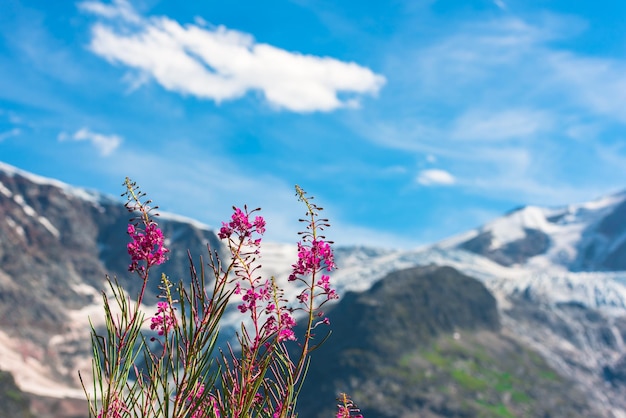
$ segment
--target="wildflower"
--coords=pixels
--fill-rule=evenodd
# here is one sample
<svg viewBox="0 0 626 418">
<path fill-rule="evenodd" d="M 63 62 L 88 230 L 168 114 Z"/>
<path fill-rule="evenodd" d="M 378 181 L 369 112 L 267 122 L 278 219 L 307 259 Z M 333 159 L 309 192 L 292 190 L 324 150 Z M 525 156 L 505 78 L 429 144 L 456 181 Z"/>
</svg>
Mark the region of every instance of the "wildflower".
<svg viewBox="0 0 626 418">
<path fill-rule="evenodd" d="M 331 271 L 335 269 L 334 257 L 331 246 L 326 242 L 320 239 L 314 239 L 309 246 L 303 243 L 298 243 L 298 261 L 292 266 L 293 270 L 289 278 L 290 282 L 296 280 L 298 276 L 304 276 L 322 270 Z"/>
<path fill-rule="evenodd" d="M 158 330 L 158 335 L 162 336 L 166 333 L 168 329 L 175 325 L 176 321 L 172 311 L 171 312 L 170 305 L 166 302 L 157 302 L 157 311 L 155 315 L 151 319 L 151 323 L 150 328 L 153 330 Z"/>
<path fill-rule="evenodd" d="M 308 289 L 305 289 L 296 297 L 300 303 L 305 304 L 308 302 L 309 298 L 309 296 Z"/>
<path fill-rule="evenodd" d="M 306 284 L 294 301 L 299 303 L 294 308 L 272 276 L 270 280 L 263 280 L 258 262 L 261 238 L 267 226 L 263 217 L 253 215 L 260 209 L 235 208 L 229 221 L 223 223 L 218 233 L 220 239 L 225 240 L 231 256 L 230 262 L 221 264 L 217 251 L 208 271 L 215 274 L 213 293 L 206 292 L 203 268 L 198 275 L 190 256 L 192 281 L 188 291 L 182 282 L 180 286 L 172 286 L 166 275 L 162 275 L 163 301 L 157 302 L 156 311 L 149 322 L 154 333 L 165 337 L 161 343 L 137 348 L 144 335 L 142 301 L 148 282 L 149 269 L 166 261 L 168 249 L 164 247 L 163 233 L 152 219 L 151 212 L 156 209 L 134 183 L 126 179 L 127 209 L 135 216 L 127 231 L 131 239 L 126 248 L 131 259 L 129 270 L 137 272 L 143 280 L 143 286 L 131 305 L 119 284 L 111 284 L 116 301 L 121 309 L 120 320 L 116 321 L 105 296 L 107 337 L 100 337 L 92 327 L 92 341 L 94 349 L 94 374 L 103 380 L 94 386 L 96 395 L 89 399 L 91 416 L 101 418 L 121 418 L 142 411 L 145 416 L 167 416 L 172 414 L 171 402 L 188 418 L 228 417 L 239 418 L 250 417 L 254 413 L 274 418 L 294 415 L 298 390 L 306 373 L 310 352 L 319 345 L 312 346 L 313 328 L 330 322 L 319 309 L 326 301 L 337 297 L 327 273 L 335 269 L 334 257 L 330 244 L 319 232 L 329 226 L 328 220 L 317 217 L 320 209 L 296 186 L 298 197 L 307 205 L 307 227 L 298 246 L 298 257 L 289 279 Z M 213 346 L 221 317 L 233 296 L 241 297 L 238 309 L 252 320 L 252 327 L 242 323 L 241 333 L 237 335 L 242 350 L 237 351 L 228 344 L 228 353 L 220 352 L 217 367 L 207 356 Z M 296 341 L 294 312 L 301 310 L 308 314 L 303 339 L 294 350 L 288 349 L 286 341 Z M 337 417 L 361 417 L 357 408 L 345 396 Z M 137 349 L 146 354 L 147 364 L 135 365 L 135 359 L 139 359 Z M 134 370 L 137 384 L 127 384 Z M 123 388 L 125 398 L 119 397 L 118 388 Z M 293 359 L 290 354 L 297 352 L 301 355 Z M 174 303 L 181 310 L 177 315 Z"/>
<path fill-rule="evenodd" d="M 320 280 L 317 281 L 316 285 L 322 289 L 324 294 L 327 296 L 327 300 L 336 299 L 340 298 L 339 297 L 336 292 L 336 290 L 331 288 L 330 285 L 330 281 L 329 283 L 330 277 L 327 275 L 322 275 L 320 279 Z"/>
<path fill-rule="evenodd" d="M 242 239 L 249 239 L 248 245 L 250 244 L 258 246 L 260 243 L 260 239 L 252 241 L 251 238 L 253 230 L 259 235 L 263 235 L 265 231 L 265 220 L 260 216 L 256 216 L 252 224 L 249 219 L 252 212 L 248 212 L 247 208 L 242 209 L 235 207 L 234 212 L 231 216 L 231 221 L 227 223 L 223 222 L 218 235 L 220 239 L 229 239 L 234 234 Z"/>
<path fill-rule="evenodd" d="M 191 414 L 191 418 L 204 418 L 207 416 L 205 412 L 207 408 L 212 408 L 214 413 L 215 417 L 220 418 L 220 412 L 219 407 L 217 401 L 213 395 L 210 395 L 208 399 L 209 404 L 208 407 L 205 400 L 201 407 L 196 410 Z M 200 399 L 205 391 L 205 387 L 203 383 L 198 383 L 195 396 L 196 399 Z M 190 395 L 187 399 L 188 404 L 194 402 L 194 396 Z"/>
<path fill-rule="evenodd" d="M 128 225 L 127 232 L 130 236 L 132 241 L 126 245 L 128 253 L 131 257 L 131 263 L 129 267 L 129 271 L 138 271 L 142 272 L 154 265 L 159 265 L 165 262 L 168 249 L 164 247 L 164 238 L 162 232 L 156 223 L 152 221 L 146 225 L 144 233 L 137 229 L 135 225 L 131 224 Z M 139 266 L 139 262 L 145 262 L 145 266 Z"/>
</svg>

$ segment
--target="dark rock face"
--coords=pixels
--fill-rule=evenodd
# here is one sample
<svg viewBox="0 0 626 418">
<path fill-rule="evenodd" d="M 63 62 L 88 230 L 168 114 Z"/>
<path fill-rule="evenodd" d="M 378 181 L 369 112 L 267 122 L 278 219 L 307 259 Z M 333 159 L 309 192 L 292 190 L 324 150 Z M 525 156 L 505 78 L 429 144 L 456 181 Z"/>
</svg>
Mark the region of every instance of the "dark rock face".
<svg viewBox="0 0 626 418">
<path fill-rule="evenodd" d="M 615 387 L 620 386 L 626 386 L 626 356 L 622 356 L 618 361 L 613 364 L 604 366 L 603 369 L 603 376 L 605 380 Z"/>
<path fill-rule="evenodd" d="M 132 216 L 120 201 L 94 194 L 88 199 L 78 197 L 61 188 L 46 184 L 37 184 L 19 175 L 7 175 L 0 171 L 0 180 L 6 192 L 0 194 L 0 302 L 0 317 L 4 325 L 15 324 L 19 319 L 41 329 L 56 328 L 63 322 L 64 310 L 78 308 L 92 302 L 91 296 L 76 289 L 85 284 L 101 289 L 106 275 L 116 276 L 132 295 L 142 286 L 138 278 L 127 271 L 129 257 L 126 251 L 126 244 L 129 240 L 126 228 Z M 152 277 L 158 278 L 163 271 L 173 280 L 183 279 L 188 269 L 187 248 L 202 249 L 208 244 L 219 250 L 219 241 L 212 231 L 198 229 L 185 222 L 157 218 L 171 250 L 169 262 L 162 268 L 154 268 Z M 158 280 L 153 280 L 150 287 L 147 302 L 154 302 L 158 289 Z"/>
<path fill-rule="evenodd" d="M 349 393 L 368 418 L 403 417 L 551 416 L 556 417 L 596 417 L 586 404 L 582 395 L 548 366 L 539 355 L 500 333 L 500 323 L 495 299 L 481 283 L 449 267 L 429 266 L 395 272 L 384 278 L 368 291 L 359 294 L 349 293 L 329 312 L 333 332 L 326 345 L 313 352 L 308 376 L 299 398 L 299 411 L 302 416 L 311 417 L 331 416 L 335 397 L 340 392 Z"/>
<path fill-rule="evenodd" d="M 539 230 L 526 228 L 524 238 L 514 241 L 495 249 L 491 249 L 493 238 L 491 232 L 487 231 L 460 245 L 460 248 L 486 257 L 502 265 L 509 266 L 516 264 L 522 264 L 530 258 L 537 255 L 543 254 L 549 247 L 550 243 L 550 239 L 548 235 Z"/>
<path fill-rule="evenodd" d="M 27 395 L 19 390 L 11 374 L 7 372 L 0 371 L 0 417 L 23 418 L 32 418 L 33 416 L 30 411 L 30 401 Z"/>
<path fill-rule="evenodd" d="M 590 229 L 583 234 L 583 239 L 580 246 L 580 250 L 583 257 L 578 266 L 580 270 L 602 270 L 615 271 L 626 270 L 626 200 L 619 205 L 596 226 Z"/>
<path fill-rule="evenodd" d="M 415 268 L 392 273 L 377 283 L 367 292 L 358 294 L 354 293 L 347 293 L 341 303 L 331 311 L 332 318 L 338 318 L 332 324 L 333 333 L 342 337 L 334 338 L 333 347 L 338 349 L 364 348 L 363 343 L 369 349 L 385 355 L 392 355 L 407 344 L 413 346 L 421 344 L 442 332 L 452 332 L 456 329 L 469 329 L 476 328 L 496 330 L 500 327 L 495 299 L 481 283 L 464 275 L 449 267 L 433 267 Z M 352 334 L 359 338 L 347 338 Z"/>
</svg>

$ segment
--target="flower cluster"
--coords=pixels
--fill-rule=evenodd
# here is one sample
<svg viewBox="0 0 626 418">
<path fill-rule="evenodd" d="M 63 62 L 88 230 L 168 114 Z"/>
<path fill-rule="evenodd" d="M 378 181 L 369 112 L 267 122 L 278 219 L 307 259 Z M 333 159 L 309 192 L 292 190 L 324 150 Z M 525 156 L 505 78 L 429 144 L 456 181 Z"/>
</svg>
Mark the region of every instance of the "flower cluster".
<svg viewBox="0 0 626 418">
<path fill-rule="evenodd" d="M 164 238 L 162 232 L 155 222 L 149 222 L 145 227 L 145 232 L 140 230 L 133 224 L 128 224 L 127 232 L 130 236 L 132 240 L 127 246 L 127 251 L 131 258 L 131 263 L 129 266 L 129 271 L 135 271 L 144 272 L 152 266 L 164 263 L 166 259 L 166 254 L 170 251 L 164 245 Z M 145 262 L 145 266 L 140 266 L 140 262 Z"/>
<path fill-rule="evenodd" d="M 169 304 L 162 301 L 157 303 L 157 311 L 155 315 L 151 318 L 151 323 L 150 328 L 153 330 L 158 330 L 158 335 L 162 336 L 167 333 L 168 330 L 176 324 L 176 319 Z"/>
<path fill-rule="evenodd" d="M 298 281 L 307 282 L 301 278 L 311 275 L 315 277 L 317 273 L 325 272 L 330 272 L 336 268 L 333 251 L 329 243 L 320 238 L 313 238 L 310 244 L 305 241 L 298 243 L 298 259 L 296 263 L 292 265 L 292 272 L 289 277 L 289 281 Z M 315 282 L 314 288 L 305 288 L 297 297 L 298 301 L 304 305 L 308 304 L 311 298 L 321 295 L 325 296 L 327 301 L 340 298 L 335 289 L 330 286 L 330 277 L 323 273 Z M 324 322 L 329 321 L 325 318 Z"/>
<path fill-rule="evenodd" d="M 161 275 L 163 301 L 157 303 L 156 312 L 150 319 L 150 328 L 164 338 L 157 344 L 148 344 L 144 335 L 145 325 L 142 303 L 148 284 L 149 269 L 166 261 L 163 233 L 153 219 L 151 202 L 128 177 L 125 182 L 128 210 L 135 216 L 127 231 L 132 241 L 126 246 L 131 259 L 129 270 L 138 274 L 144 281 L 135 299 L 117 282 L 107 280 L 118 309 L 110 309 L 111 298 L 104 292 L 106 335 L 102 336 L 92 325 L 94 391 L 88 391 L 83 383 L 89 403 L 89 417 L 118 418 L 129 416 L 188 418 L 228 417 L 239 418 L 258 416 L 277 418 L 296 417 L 296 401 L 309 364 L 310 355 L 325 339 L 314 345 L 314 328 L 329 321 L 319 309 L 323 304 L 338 297 L 327 273 L 336 268 L 330 242 L 318 233 L 330 224 L 317 216 L 320 210 L 297 185 L 296 193 L 307 208 L 306 229 L 298 246 L 298 258 L 294 264 L 288 283 L 295 281 L 304 288 L 294 300 L 288 300 L 274 277 L 263 280 L 259 263 L 261 238 L 265 231 L 265 220 L 246 207 L 234 209 L 229 221 L 223 223 L 218 234 L 231 254 L 227 262 L 209 248 L 210 262 L 197 269 L 189 253 L 191 281 L 172 283 L 165 274 Z M 238 310 L 247 316 L 236 335 L 239 347 L 228 345 L 227 351 L 216 345 L 222 316 L 235 298 L 239 296 Z M 338 418 L 363 417 L 345 394 L 337 414 Z M 296 340 L 294 315 L 296 311 L 302 313 L 303 332 L 298 337 L 298 345 L 286 343 Z M 205 278 L 207 272 L 214 277 Z"/>
<path fill-rule="evenodd" d="M 242 302 L 244 302 L 237 306 L 241 313 L 245 313 L 256 309 L 257 305 L 257 301 L 264 302 L 270 301 L 272 297 L 271 292 L 271 286 L 268 280 L 262 285 L 258 287 L 258 283 L 253 282 L 249 284 L 250 287 L 244 292 L 242 291 L 241 282 L 236 283 L 234 293 L 237 294 L 243 294 L 242 298 Z"/>
<path fill-rule="evenodd" d="M 290 282 L 296 280 L 298 276 L 306 276 L 322 270 L 331 271 L 335 269 L 334 256 L 330 244 L 321 239 L 313 239 L 309 246 L 304 243 L 298 243 L 298 260 L 293 266 L 293 271 L 289 278 Z"/>
<path fill-rule="evenodd" d="M 216 418 L 220 418 L 220 412 L 218 404 L 214 396 L 210 395 L 208 398 L 203 396 L 205 389 L 205 385 L 201 383 L 197 385 L 195 395 L 190 395 L 187 399 L 188 404 L 199 403 L 199 405 L 196 405 L 197 409 L 191 414 L 191 418 L 206 418 L 206 409 L 212 409 L 214 414 Z"/>
<path fill-rule="evenodd" d="M 244 207 L 245 211 L 235 207 L 234 212 L 231 217 L 231 221 L 227 223 L 223 222 L 220 231 L 218 235 L 220 239 L 225 239 L 229 238 L 234 234 L 235 234 L 242 238 L 251 238 L 253 230 L 260 235 L 264 234 L 265 230 L 265 220 L 260 216 L 256 216 L 253 222 L 250 222 L 250 214 L 255 211 L 249 212 Z M 257 245 L 260 243 L 260 238 L 252 242 Z"/>
<path fill-rule="evenodd" d="M 252 348 L 258 347 L 259 343 L 268 339 L 270 335 L 275 334 L 279 342 L 297 339 L 292 329 L 297 324 L 288 309 L 281 305 L 282 299 L 279 294 L 280 292 L 273 280 L 262 281 L 261 277 L 254 274 L 259 265 L 254 265 L 256 258 L 248 257 L 249 253 L 241 252 L 241 244 L 255 248 L 260 245 L 261 237 L 265 231 L 265 219 L 261 216 L 255 216 L 251 222 L 251 214 L 259 210 L 250 211 L 234 207 L 230 223 L 223 223 L 219 235 L 221 239 L 228 241 L 233 257 L 238 258 L 235 273 L 238 280 L 233 293 L 241 295 L 242 303 L 237 306 L 241 313 L 249 313 L 254 324 L 256 333 Z M 263 325 L 259 324 L 263 314 L 265 319 Z M 258 249 L 254 249 L 251 254 L 258 255 Z"/>
<path fill-rule="evenodd" d="M 264 327 L 269 333 L 277 333 L 277 340 L 280 342 L 288 340 L 294 341 L 297 339 L 292 329 L 297 325 L 291 313 L 287 309 L 283 308 L 279 311 L 274 304 L 267 308 L 268 313 L 272 313 L 273 315 L 267 318 Z"/>
</svg>

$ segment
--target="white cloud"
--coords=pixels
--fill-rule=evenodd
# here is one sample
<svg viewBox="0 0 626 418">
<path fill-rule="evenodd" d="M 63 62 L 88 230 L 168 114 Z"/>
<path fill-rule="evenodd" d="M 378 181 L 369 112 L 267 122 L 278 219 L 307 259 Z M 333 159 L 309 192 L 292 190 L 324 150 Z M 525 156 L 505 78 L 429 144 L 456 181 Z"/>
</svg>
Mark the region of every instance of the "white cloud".
<svg viewBox="0 0 626 418">
<path fill-rule="evenodd" d="M 445 186 L 454 184 L 456 181 L 455 177 L 448 172 L 444 170 L 438 169 L 427 169 L 419 172 L 416 181 L 420 184 L 426 186 L 432 186 L 443 185 Z"/>
<path fill-rule="evenodd" d="M 118 0 L 111 6 L 96 2 L 82 3 L 82 8 L 104 18 L 121 17 L 129 23 L 126 27 L 115 29 L 112 24 L 100 22 L 93 25 L 90 50 L 114 63 L 119 63 L 149 75 L 165 89 L 219 102 L 238 98 L 250 91 L 260 91 L 271 105 L 297 112 L 330 111 L 338 108 L 359 106 L 358 96 L 364 94 L 376 95 L 386 81 L 384 77 L 353 62 L 345 62 L 329 57 L 321 57 L 291 52 L 266 44 L 256 42 L 251 35 L 220 26 L 213 28 L 206 28 L 191 24 L 183 26 L 167 17 L 156 17 L 137 21 L 127 2 Z M 124 20 L 115 23 L 124 25 Z"/>
<path fill-rule="evenodd" d="M 0 132 L 0 142 L 1 142 L 12 137 L 13 137 L 17 136 L 21 134 L 21 130 L 18 128 L 14 128 L 12 129 L 4 132 Z"/>
<path fill-rule="evenodd" d="M 501 0 L 494 0 L 494 4 L 499 8 L 502 10 L 506 10 L 507 8 L 507 6 L 505 2 Z"/>
<path fill-rule="evenodd" d="M 120 18 L 129 22 L 139 23 L 141 20 L 140 16 L 137 14 L 128 1 L 124 0 L 113 0 L 113 4 L 109 5 L 95 1 L 87 1 L 78 3 L 78 7 L 83 10 L 109 19 L 115 19 Z"/>
<path fill-rule="evenodd" d="M 111 154 L 122 143 L 123 139 L 119 136 L 114 134 L 112 135 L 106 135 L 94 132 L 86 128 L 82 128 L 76 132 L 71 136 L 64 132 L 60 133 L 58 136 L 59 141 L 71 140 L 78 141 L 87 141 L 97 148 L 102 156 L 106 156 Z"/>
</svg>

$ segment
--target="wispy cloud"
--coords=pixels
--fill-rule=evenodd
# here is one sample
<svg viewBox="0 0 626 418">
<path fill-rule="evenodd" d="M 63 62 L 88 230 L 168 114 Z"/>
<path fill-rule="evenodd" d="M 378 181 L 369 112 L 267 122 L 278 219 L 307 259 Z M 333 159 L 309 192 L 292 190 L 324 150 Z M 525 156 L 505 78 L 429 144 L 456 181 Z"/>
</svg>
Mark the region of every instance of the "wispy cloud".
<svg viewBox="0 0 626 418">
<path fill-rule="evenodd" d="M 532 138 L 537 134 L 543 131 L 544 132 L 551 128 L 551 122 L 549 113 L 530 109 L 510 109 L 502 111 L 488 111 L 484 109 L 471 109 L 455 120 L 450 132 L 452 139 L 480 141 L 487 141 Z"/>
<path fill-rule="evenodd" d="M 122 19 L 125 21 L 133 23 L 140 23 L 142 19 L 136 12 L 130 3 L 125 0 L 113 0 L 112 4 L 107 4 L 96 1 L 86 1 L 78 3 L 78 7 L 83 10 L 103 17 L 109 19 Z"/>
<path fill-rule="evenodd" d="M 555 87 L 559 87 L 570 99 L 575 101 L 576 105 L 596 114 L 614 118 L 626 124 L 626 108 L 624 104 L 626 100 L 626 61 L 613 59 L 579 56 L 567 51 L 554 51 L 545 55 L 545 59 L 553 72 L 551 81 Z"/>
<path fill-rule="evenodd" d="M 448 172 L 444 170 L 438 169 L 427 169 L 419 172 L 416 181 L 420 184 L 426 186 L 446 186 L 454 184 L 456 180 L 453 175 Z"/>
<path fill-rule="evenodd" d="M 499 8 L 502 10 L 506 10 L 507 8 L 507 6 L 505 2 L 501 0 L 494 0 L 494 4 Z"/>
<path fill-rule="evenodd" d="M 62 131 L 58 136 L 58 141 L 64 141 L 68 140 L 77 141 L 88 141 L 95 147 L 96 147 L 102 156 L 107 156 L 113 153 L 113 151 L 119 147 L 123 140 L 120 136 L 114 134 L 108 135 L 94 132 L 86 128 L 83 128 L 70 135 Z"/>
<path fill-rule="evenodd" d="M 1 142 L 12 137 L 15 137 L 20 135 L 22 131 L 18 128 L 13 128 L 9 130 L 4 132 L 0 132 L 0 142 Z"/>
<path fill-rule="evenodd" d="M 119 63 L 139 71 L 141 77 L 148 73 L 155 81 L 168 90 L 218 102 L 240 98 L 250 91 L 260 91 L 272 106 L 297 112 L 328 111 L 343 107 L 354 107 L 359 105 L 360 96 L 364 94 L 376 95 L 386 81 L 384 77 L 353 62 L 345 62 L 329 57 L 322 57 L 291 52 L 266 44 L 256 42 L 251 35 L 221 26 L 207 28 L 191 24 L 183 26 L 168 17 L 139 18 L 127 1 L 118 0 L 109 5 L 98 2 L 87 2 L 79 4 L 82 9 L 95 14 L 104 20 L 118 18 L 116 22 L 100 21 L 93 25 L 90 49 L 95 53 L 114 63 Z"/>
<path fill-rule="evenodd" d="M 22 135 L 24 132 L 24 128 L 28 127 L 22 117 L 12 111 L 8 111 L 4 109 L 0 108 L 0 142 Z"/>
</svg>

